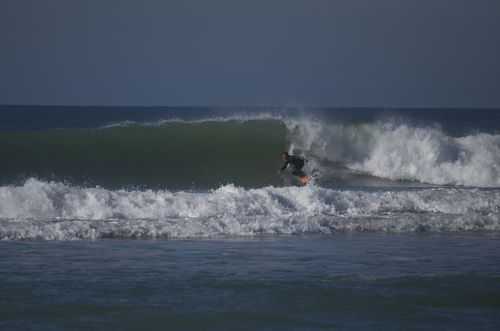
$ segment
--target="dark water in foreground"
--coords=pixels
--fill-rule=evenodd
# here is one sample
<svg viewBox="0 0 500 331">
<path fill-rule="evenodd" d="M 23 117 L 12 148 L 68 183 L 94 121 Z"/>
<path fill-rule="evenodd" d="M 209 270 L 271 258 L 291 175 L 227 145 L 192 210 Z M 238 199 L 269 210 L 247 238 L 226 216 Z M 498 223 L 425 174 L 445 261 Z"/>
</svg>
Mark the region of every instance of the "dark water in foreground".
<svg viewBox="0 0 500 331">
<path fill-rule="evenodd" d="M 163 330 L 314 330 L 337 329 L 406 330 L 498 330 L 500 323 L 500 254 L 498 250 L 499 234 L 358 234 L 274 236 L 209 240 L 168 240 L 154 241 L 112 240 L 90 241 L 18 241 L 0 242 L 0 330 Z"/>
</svg>

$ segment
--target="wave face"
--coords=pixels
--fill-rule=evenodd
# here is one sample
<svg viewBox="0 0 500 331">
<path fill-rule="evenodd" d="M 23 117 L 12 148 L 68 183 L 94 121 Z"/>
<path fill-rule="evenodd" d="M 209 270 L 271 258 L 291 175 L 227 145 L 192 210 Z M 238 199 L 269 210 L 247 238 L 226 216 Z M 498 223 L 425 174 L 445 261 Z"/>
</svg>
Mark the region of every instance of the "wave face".
<svg viewBox="0 0 500 331">
<path fill-rule="evenodd" d="M 280 154 L 286 147 L 286 127 L 278 120 L 224 120 L 193 121 L 194 122 L 173 121 L 151 125 L 124 124 L 94 129 L 63 129 L 27 132 L 8 132 L 0 133 L 0 155 L 10 155 L 0 165 L 0 173 L 4 184 L 10 184 L 28 177 L 61 180 L 88 186 L 98 185 L 111 188 L 124 187 L 137 187 L 181 189 L 190 188 L 211 188 L 230 183 L 248 187 L 255 187 L 282 184 L 282 179 L 275 174 L 281 165 Z"/>
<path fill-rule="evenodd" d="M 500 187 L 500 134 L 477 132 L 455 136 L 436 126 L 413 125 L 403 121 L 348 122 L 309 116 L 296 117 L 261 115 L 233 116 L 191 121 L 173 120 L 144 124 L 125 123 L 92 129 L 59 129 L 23 132 L 0 132 L 0 154 L 8 156 L 0 164 L 0 184 L 6 185 L 19 183 L 31 177 L 47 180 L 65 181 L 79 185 L 112 188 L 129 187 L 183 189 L 208 189 L 231 183 L 248 188 L 297 184 L 291 176 L 280 177 L 275 173 L 281 165 L 280 154 L 284 149 L 305 156 L 311 161 L 305 171 L 319 170 L 317 184 L 325 187 L 342 186 L 382 186 L 415 185 L 419 183 L 476 187 Z"/>
<path fill-rule="evenodd" d="M 57 182 L 45 182 L 30 178 L 21 186 L 5 186 L 0 188 L 0 238 L 4 240 L 15 239 L 63 239 L 136 238 L 178 238 L 268 234 L 325 233 L 348 231 L 415 232 L 460 231 L 500 231 L 500 190 L 463 189 L 449 188 L 387 190 L 334 190 L 315 186 L 248 189 L 227 185 L 208 192 L 173 192 L 166 190 L 109 190 L 102 188 L 82 188 Z"/>
</svg>

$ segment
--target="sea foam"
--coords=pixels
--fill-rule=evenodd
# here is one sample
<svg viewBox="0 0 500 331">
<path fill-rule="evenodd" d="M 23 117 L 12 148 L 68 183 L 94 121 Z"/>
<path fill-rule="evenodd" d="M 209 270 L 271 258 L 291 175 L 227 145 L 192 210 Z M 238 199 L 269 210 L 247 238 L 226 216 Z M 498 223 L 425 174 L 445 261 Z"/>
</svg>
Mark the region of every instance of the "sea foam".
<svg viewBox="0 0 500 331">
<path fill-rule="evenodd" d="M 5 186 L 0 188 L 0 238 L 5 240 L 12 239 L 54 239 L 145 238 L 175 238 L 233 236 L 269 234 L 326 233 L 345 231 L 413 232 L 428 231 L 500 231 L 500 190 L 462 189 L 452 188 L 385 190 L 334 190 L 314 186 L 249 189 L 228 185 L 206 192 L 173 192 L 166 190 L 109 190 L 97 187 L 89 188 L 73 186 L 58 182 L 47 182 L 30 179 L 20 186 Z"/>
<path fill-rule="evenodd" d="M 291 149 L 305 153 L 311 158 L 341 163 L 351 169 L 361 171 L 373 176 L 395 180 L 412 180 L 439 185 L 455 185 L 477 187 L 500 187 L 500 135 L 477 133 L 459 137 L 450 136 L 437 127 L 418 127 L 403 123 L 383 122 L 352 124 L 329 123 L 313 119 L 298 121 L 290 119 L 286 122 L 292 144 Z"/>
</svg>

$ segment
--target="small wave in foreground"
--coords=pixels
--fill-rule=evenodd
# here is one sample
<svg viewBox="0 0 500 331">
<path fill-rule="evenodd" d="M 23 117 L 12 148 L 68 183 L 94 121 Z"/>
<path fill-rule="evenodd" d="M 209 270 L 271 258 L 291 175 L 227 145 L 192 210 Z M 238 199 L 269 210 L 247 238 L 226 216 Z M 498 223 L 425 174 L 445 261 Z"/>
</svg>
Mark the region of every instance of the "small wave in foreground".
<svg viewBox="0 0 500 331">
<path fill-rule="evenodd" d="M 348 231 L 408 232 L 471 231 L 500 231 L 500 190 L 443 188 L 387 190 L 335 190 L 314 186 L 249 189 L 228 185 L 206 192 L 173 192 L 166 190 L 109 190 L 97 187 L 83 188 L 56 182 L 45 182 L 30 178 L 21 186 L 5 186 L 0 188 L 0 238 L 5 240 L 14 239 L 89 239 L 112 238 L 178 238 L 255 235 L 266 234 L 329 233 Z"/>
</svg>

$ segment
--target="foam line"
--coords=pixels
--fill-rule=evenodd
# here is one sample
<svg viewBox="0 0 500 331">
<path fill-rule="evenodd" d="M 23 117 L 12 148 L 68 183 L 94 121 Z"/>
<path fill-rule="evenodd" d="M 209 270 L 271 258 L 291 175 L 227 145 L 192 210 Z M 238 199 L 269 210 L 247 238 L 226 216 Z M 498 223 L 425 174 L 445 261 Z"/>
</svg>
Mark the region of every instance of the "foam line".
<svg viewBox="0 0 500 331">
<path fill-rule="evenodd" d="M 5 240 L 12 239 L 52 239 L 147 238 L 175 238 L 270 234 L 325 233 L 344 231 L 416 232 L 423 231 L 500 231 L 500 190 L 460 189 L 446 188 L 379 191 L 353 190 L 333 190 L 314 186 L 252 189 L 246 189 L 230 185 L 223 186 L 216 190 L 205 192 L 180 192 L 144 190 L 107 190 L 99 187 L 89 188 L 76 187 L 57 182 L 45 182 L 30 178 L 21 186 L 5 186 L 0 188 L 0 238 Z"/>
</svg>

